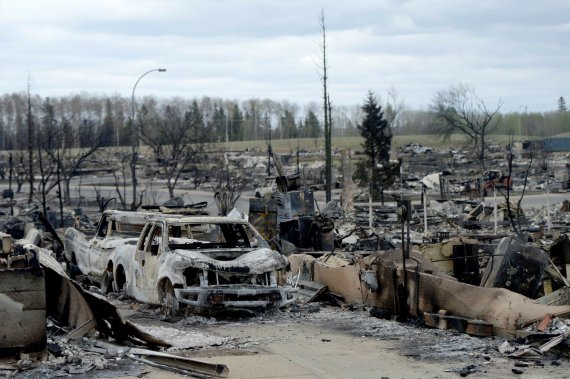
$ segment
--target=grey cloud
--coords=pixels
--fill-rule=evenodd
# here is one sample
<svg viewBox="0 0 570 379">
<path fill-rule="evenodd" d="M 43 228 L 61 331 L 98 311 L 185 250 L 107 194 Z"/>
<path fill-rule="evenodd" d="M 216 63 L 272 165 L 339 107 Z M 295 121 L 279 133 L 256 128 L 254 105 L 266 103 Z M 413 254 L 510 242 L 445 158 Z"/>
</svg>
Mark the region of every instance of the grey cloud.
<svg viewBox="0 0 570 379">
<path fill-rule="evenodd" d="M 137 77 L 150 68 L 167 66 L 167 73 L 149 76 L 141 87 L 141 95 L 153 93 L 159 96 L 209 96 L 245 99 L 250 97 L 284 99 L 304 103 L 318 100 L 321 94 L 317 68 L 319 57 L 320 11 L 325 9 L 331 94 L 336 104 L 359 104 L 369 89 L 382 93 L 393 85 L 408 105 L 418 108 L 429 106 L 433 94 L 449 85 L 467 82 L 492 101 L 503 99 L 505 110 L 518 110 L 523 103 L 537 110 L 554 109 L 556 97 L 566 96 L 570 55 L 566 48 L 569 26 L 570 3 L 566 1 L 514 1 L 375 0 L 350 2 L 338 0 L 245 0 L 233 1 L 163 0 L 120 1 L 106 0 L 22 0 L 0 2 L 0 45 L 4 60 L 0 68 L 4 92 L 16 92 L 25 88 L 28 74 L 33 75 L 37 92 L 43 96 L 65 95 L 84 91 L 128 95 Z"/>
</svg>

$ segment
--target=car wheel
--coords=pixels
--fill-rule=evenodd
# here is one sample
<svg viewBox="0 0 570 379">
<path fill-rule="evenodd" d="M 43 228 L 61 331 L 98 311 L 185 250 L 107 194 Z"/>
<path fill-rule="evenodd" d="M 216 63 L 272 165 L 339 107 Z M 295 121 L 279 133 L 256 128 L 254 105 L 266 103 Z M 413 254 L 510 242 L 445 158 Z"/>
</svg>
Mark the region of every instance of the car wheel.
<svg viewBox="0 0 570 379">
<path fill-rule="evenodd" d="M 100 287 L 101 291 L 103 294 L 107 294 L 111 292 L 113 292 L 114 287 L 113 286 L 113 273 L 107 270 L 105 270 L 101 279 Z"/>
<path fill-rule="evenodd" d="M 176 316 L 179 311 L 179 303 L 175 295 L 174 288 L 168 280 L 164 286 L 163 304 L 166 316 Z"/>
</svg>

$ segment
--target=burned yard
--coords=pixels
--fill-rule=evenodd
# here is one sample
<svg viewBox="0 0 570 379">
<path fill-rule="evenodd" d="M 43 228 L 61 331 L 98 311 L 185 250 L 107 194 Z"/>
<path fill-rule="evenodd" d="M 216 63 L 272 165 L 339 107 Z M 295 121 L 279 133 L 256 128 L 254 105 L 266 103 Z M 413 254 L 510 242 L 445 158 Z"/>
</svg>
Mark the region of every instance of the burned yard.
<svg viewBox="0 0 570 379">
<path fill-rule="evenodd" d="M 162 371 L 198 377 L 498 377 L 509 375 L 565 377 L 570 361 L 567 356 L 570 346 L 570 238 L 566 192 L 536 193 L 541 172 L 526 177 L 526 186 L 536 188 L 525 194 L 515 188 L 516 184 L 497 175 L 469 184 L 469 165 L 440 167 L 449 153 L 439 150 L 427 152 L 402 151 L 398 158 L 404 174 L 384 191 L 385 202 L 370 201 L 365 190 L 353 190 L 340 168 L 333 201 L 326 202 L 324 192 L 311 185 L 308 165 L 303 171 L 295 161 L 274 153 L 271 158 L 276 174 L 263 191 L 253 182 L 243 188 L 241 203 L 209 194 L 207 184 L 174 200 L 144 205 L 141 212 L 86 207 L 65 211 L 68 227 L 53 228 L 58 216 L 25 210 L 16 196 L 10 203 L 17 215 L 6 217 L 3 244 L 0 276 L 2 308 L 1 375 L 33 378 L 66 376 L 101 377 L 141 376 L 160 377 Z M 253 170 L 266 158 L 253 152 L 232 153 L 234 176 L 246 160 Z M 496 155 L 497 162 L 508 161 L 513 148 Z M 553 171 L 558 181 L 568 180 L 566 170 Z M 226 217 L 221 208 L 233 209 Z"/>
</svg>

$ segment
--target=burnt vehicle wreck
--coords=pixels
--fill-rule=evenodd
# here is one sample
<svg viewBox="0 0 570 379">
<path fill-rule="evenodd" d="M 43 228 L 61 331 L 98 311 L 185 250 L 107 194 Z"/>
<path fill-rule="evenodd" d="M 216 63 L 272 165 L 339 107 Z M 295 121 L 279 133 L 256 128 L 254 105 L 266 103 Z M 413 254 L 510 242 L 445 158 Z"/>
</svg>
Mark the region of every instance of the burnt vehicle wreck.
<svg viewBox="0 0 570 379">
<path fill-rule="evenodd" d="M 155 216 L 155 213 L 147 212 L 133 212 L 113 210 L 106 210 L 101 215 L 97 223 L 92 237 L 88 237 L 83 228 L 71 227 L 66 229 L 64 237 L 64 254 L 72 279 L 78 274 L 86 275 L 94 281 L 101 283 L 103 292 L 107 292 L 107 287 L 109 283 L 109 268 L 113 266 L 110 257 L 117 247 L 124 244 L 135 244 L 141 231 L 148 220 Z"/>
<path fill-rule="evenodd" d="M 67 228 L 63 237 L 64 255 L 69 275 L 74 279 L 79 275 L 83 275 L 91 282 L 98 283 L 103 293 L 109 292 L 113 283 L 113 262 L 111 256 L 117 247 L 126 244 L 135 245 L 141 232 L 147 221 L 158 215 L 165 214 L 171 218 L 194 214 L 203 214 L 201 210 L 204 204 L 185 206 L 173 201 L 175 205 L 170 207 L 156 206 L 145 206 L 146 211 L 137 212 L 116 210 L 106 210 L 102 212 L 95 225 L 83 225 L 78 222 L 72 227 Z"/>
<path fill-rule="evenodd" d="M 239 312 L 252 313 L 286 306 L 296 301 L 297 290 L 285 284 L 288 261 L 283 255 L 271 249 L 269 245 L 253 227 L 245 220 L 223 217 L 206 217 L 197 216 L 179 218 L 157 217 L 148 221 L 144 227 L 136 244 L 118 246 L 111 255 L 113 284 L 113 290 L 123 291 L 128 296 L 142 302 L 165 305 L 168 313 L 175 314 L 184 308 L 191 313 L 208 314 Z"/>
</svg>

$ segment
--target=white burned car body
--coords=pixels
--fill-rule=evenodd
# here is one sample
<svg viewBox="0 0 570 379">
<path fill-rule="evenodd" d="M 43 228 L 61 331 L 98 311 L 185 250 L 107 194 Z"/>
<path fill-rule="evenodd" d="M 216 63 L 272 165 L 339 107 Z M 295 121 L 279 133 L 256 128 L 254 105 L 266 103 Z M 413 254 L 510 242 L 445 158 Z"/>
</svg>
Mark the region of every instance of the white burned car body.
<svg viewBox="0 0 570 379">
<path fill-rule="evenodd" d="M 195 216 L 179 218 L 159 217 L 148 222 L 143 229 L 136 246 L 126 245 L 118 247 L 112 257 L 114 264 L 114 289 L 124 290 L 127 295 L 142 302 L 154 304 L 166 304 L 174 314 L 180 307 L 187 307 L 194 313 L 209 313 L 234 310 L 257 311 L 285 306 L 296 301 L 296 289 L 283 285 L 288 262 L 284 256 L 270 248 L 268 244 L 254 228 L 245 220 L 223 217 L 206 217 Z"/>
<path fill-rule="evenodd" d="M 84 232 L 73 227 L 66 229 L 64 240 L 64 251 L 67 261 L 72 265 L 77 267 L 83 274 L 91 276 L 100 281 L 104 275 L 109 272 L 110 266 L 110 258 L 117 247 L 127 244 L 135 245 L 141 232 L 147 221 L 156 216 L 156 213 L 148 212 L 135 212 L 112 210 L 106 210 L 101 215 L 94 235 L 91 237 L 86 236 Z"/>
</svg>

